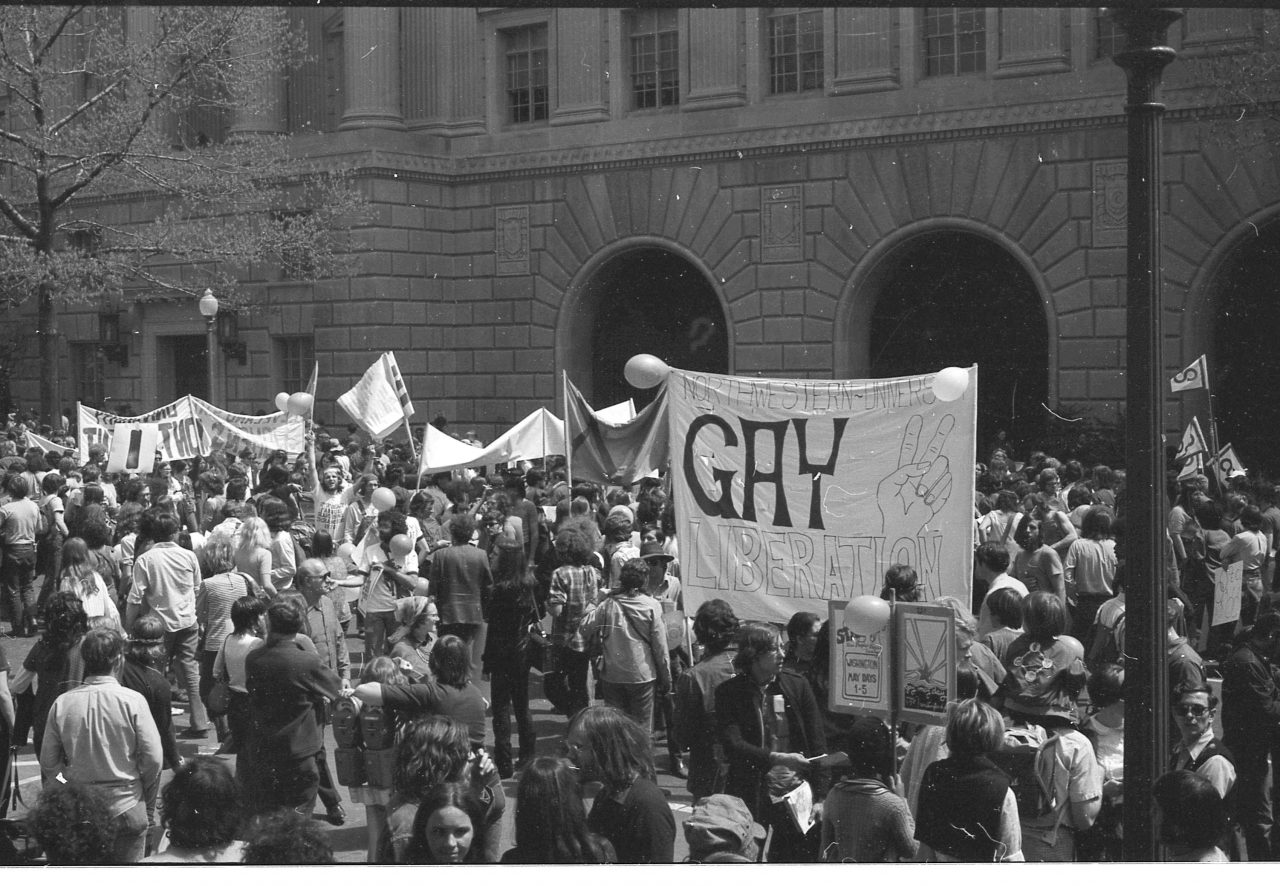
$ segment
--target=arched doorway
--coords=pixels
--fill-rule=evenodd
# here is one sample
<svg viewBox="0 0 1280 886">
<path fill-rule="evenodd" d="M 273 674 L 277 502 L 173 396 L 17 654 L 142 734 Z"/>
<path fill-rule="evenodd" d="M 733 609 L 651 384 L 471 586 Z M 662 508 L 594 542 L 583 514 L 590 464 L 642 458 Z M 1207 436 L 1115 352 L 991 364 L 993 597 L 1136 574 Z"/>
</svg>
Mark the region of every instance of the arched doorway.
<svg viewBox="0 0 1280 886">
<path fill-rule="evenodd" d="M 1274 218 L 1253 228 L 1226 257 L 1215 281 L 1216 293 L 1210 303 L 1213 307 L 1213 344 L 1210 356 L 1210 379 L 1220 446 L 1230 442 L 1252 476 L 1259 469 L 1271 478 L 1280 477 L 1280 454 L 1273 441 L 1280 422 L 1280 321 L 1280 219 Z M 1176 395 L 1190 399 L 1189 413 L 1198 415 L 1208 432 L 1206 404 L 1203 390 Z"/>
<path fill-rule="evenodd" d="M 607 259 L 589 278 L 578 301 L 579 310 L 589 319 L 590 365 L 584 367 L 581 360 L 574 361 L 590 375 L 590 400 L 598 408 L 634 398 L 639 409 L 652 400 L 653 393 L 632 388 L 622 374 L 627 359 L 638 353 L 651 353 L 680 369 L 721 373 L 729 372 L 729 341 L 725 316 L 719 297 L 703 273 L 686 258 L 658 246 L 639 246 Z"/>
<path fill-rule="evenodd" d="M 1048 333 L 1043 305 L 1034 281 L 1011 253 L 986 237 L 960 231 L 934 231 L 911 238 L 887 257 L 878 276 L 881 284 L 870 321 L 869 375 L 873 377 L 891 377 L 933 371 L 949 365 L 979 364 L 978 419 L 979 458 L 984 457 L 1003 430 L 1018 457 L 1025 457 L 1029 447 L 1036 446 L 1044 432 L 1044 404 L 1048 399 Z"/>
</svg>

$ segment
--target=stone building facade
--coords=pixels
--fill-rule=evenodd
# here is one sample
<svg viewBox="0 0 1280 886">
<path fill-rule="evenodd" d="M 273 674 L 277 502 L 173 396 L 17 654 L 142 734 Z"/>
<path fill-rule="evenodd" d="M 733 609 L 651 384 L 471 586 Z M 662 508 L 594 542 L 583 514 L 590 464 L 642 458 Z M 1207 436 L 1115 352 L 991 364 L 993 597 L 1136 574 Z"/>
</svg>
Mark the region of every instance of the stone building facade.
<svg viewBox="0 0 1280 886">
<path fill-rule="evenodd" d="M 980 363 L 983 433 L 1042 430 L 1048 412 L 1116 416 L 1124 393 L 1125 159 L 1124 75 L 1108 56 L 1119 44 L 1097 9 L 546 9 L 349 7 L 295 10 L 313 56 L 302 68 L 263 85 L 275 111 L 224 123 L 235 131 L 291 132 L 298 155 L 353 169 L 372 204 L 373 220 L 358 232 L 360 271 L 351 279 L 304 284 L 255 268 L 256 305 L 236 318 L 246 360 L 217 356 L 231 410 L 267 410 L 276 390 L 295 390 L 320 360 L 319 419 L 345 422 L 333 402 L 383 349 L 394 350 L 422 419 L 439 413 L 488 439 L 540 405 L 558 411 L 563 371 L 600 407 L 630 395 L 619 370 L 630 354 L 650 350 L 677 366 L 777 377 L 858 377 L 928 371 L 953 363 Z M 1164 261 L 1168 368 L 1171 374 L 1205 351 L 1224 374 L 1241 362 L 1223 305 L 1246 302 L 1259 241 L 1280 249 L 1280 184 L 1274 151 L 1242 148 L 1216 137 L 1226 119 L 1207 99 L 1198 67 L 1205 58 L 1254 47 L 1262 30 L 1261 9 L 1189 9 L 1170 34 L 1179 59 L 1166 71 Z M 128 364 L 103 359 L 96 312 L 72 313 L 66 319 L 68 397 L 148 409 L 200 383 L 201 320 L 193 305 L 144 303 L 122 308 Z M 1173 432 L 1204 404 L 1189 395 L 1169 402 L 1168 425 Z"/>
</svg>

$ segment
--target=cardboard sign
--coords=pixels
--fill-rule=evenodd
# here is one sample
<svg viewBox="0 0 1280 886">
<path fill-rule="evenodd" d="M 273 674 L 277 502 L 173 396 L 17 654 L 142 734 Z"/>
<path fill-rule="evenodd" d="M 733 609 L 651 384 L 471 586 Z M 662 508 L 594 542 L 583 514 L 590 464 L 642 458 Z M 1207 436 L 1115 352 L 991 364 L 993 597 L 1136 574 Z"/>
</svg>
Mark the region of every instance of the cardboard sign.
<svg viewBox="0 0 1280 886">
<path fill-rule="evenodd" d="M 947 703 L 956 698 L 956 670 L 955 613 L 950 607 L 900 603 L 895 605 L 893 623 L 898 638 L 895 683 L 898 719 L 923 724 L 946 725 Z"/>
<path fill-rule="evenodd" d="M 1214 577 L 1214 601 L 1212 626 L 1238 621 L 1240 617 L 1243 585 L 1243 562 L 1235 562 L 1226 567 L 1215 570 Z"/>
<path fill-rule="evenodd" d="M 160 437 L 159 425 L 152 423 L 142 423 L 130 424 L 121 423 L 116 425 L 111 438 L 106 471 L 111 472 L 133 472 L 149 474 L 153 471 Z"/>
<path fill-rule="evenodd" d="M 828 694 L 828 708 L 834 712 L 878 716 L 886 719 L 891 711 L 891 703 L 889 630 L 870 636 L 860 636 L 848 630 L 843 624 L 846 601 L 829 603 L 828 615 L 831 625 L 829 633 L 829 652 L 830 674 Z"/>
<path fill-rule="evenodd" d="M 968 369 L 970 383 L 958 399 L 944 403 L 933 393 L 934 374 L 886 379 L 816 381 L 738 377 L 672 370 L 668 378 L 671 472 L 681 551 L 681 578 L 690 612 L 710 598 L 727 599 L 740 619 L 785 623 L 800 610 L 825 615 L 829 603 L 878 592 L 886 570 L 897 562 L 915 567 L 926 600 L 949 594 L 966 600 L 971 593 L 977 366 Z"/>
</svg>

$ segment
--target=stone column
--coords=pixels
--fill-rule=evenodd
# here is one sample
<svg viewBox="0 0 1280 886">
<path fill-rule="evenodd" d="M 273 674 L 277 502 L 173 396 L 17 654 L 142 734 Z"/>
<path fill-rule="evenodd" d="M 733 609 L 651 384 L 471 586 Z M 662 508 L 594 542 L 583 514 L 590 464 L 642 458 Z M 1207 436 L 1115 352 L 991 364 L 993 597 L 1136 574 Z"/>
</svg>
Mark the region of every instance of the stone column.
<svg viewBox="0 0 1280 886">
<path fill-rule="evenodd" d="M 344 14 L 344 49 L 346 108 L 339 129 L 369 128 L 405 129 L 401 98 L 399 9 L 382 7 L 347 7 Z"/>
</svg>

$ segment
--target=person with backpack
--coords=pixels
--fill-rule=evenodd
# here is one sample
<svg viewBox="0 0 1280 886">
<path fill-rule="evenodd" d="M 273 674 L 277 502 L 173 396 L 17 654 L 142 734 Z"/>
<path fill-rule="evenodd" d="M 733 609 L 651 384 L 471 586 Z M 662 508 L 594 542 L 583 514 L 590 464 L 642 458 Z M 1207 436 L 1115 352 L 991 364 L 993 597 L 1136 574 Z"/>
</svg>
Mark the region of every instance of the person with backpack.
<svg viewBox="0 0 1280 886">
<path fill-rule="evenodd" d="M 1023 851 L 1028 861 L 1075 861 L 1075 835 L 1091 827 L 1101 808 L 1103 774 L 1090 741 L 1076 728 L 1079 722 L 1078 696 L 1085 683 L 1084 650 L 1079 640 L 1066 634 L 1067 614 L 1060 600 L 1048 592 L 1037 592 L 1028 596 L 1024 609 L 1024 634 L 1010 645 L 1004 662 L 1007 672 L 1000 690 L 1006 714 L 1011 718 L 1013 728 L 1006 730 L 1005 745 L 992 759 L 1012 776 L 1021 822 Z"/>
</svg>

